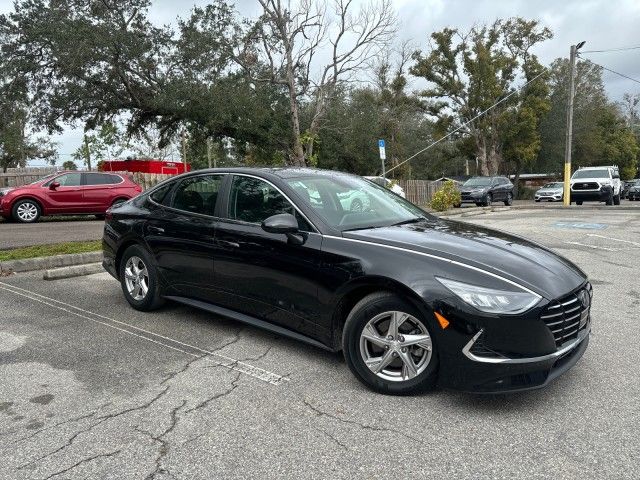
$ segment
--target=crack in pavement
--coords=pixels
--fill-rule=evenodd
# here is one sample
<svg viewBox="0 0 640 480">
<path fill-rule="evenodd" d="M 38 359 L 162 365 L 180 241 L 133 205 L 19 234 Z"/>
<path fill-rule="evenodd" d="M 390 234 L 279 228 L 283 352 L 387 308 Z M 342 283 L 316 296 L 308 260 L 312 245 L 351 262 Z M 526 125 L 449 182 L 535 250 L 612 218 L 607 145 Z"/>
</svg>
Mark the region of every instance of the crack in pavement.
<svg viewBox="0 0 640 480">
<path fill-rule="evenodd" d="M 76 468 L 82 464 L 92 461 L 98 458 L 112 457 L 116 455 L 121 452 L 121 448 L 112 452 L 103 454 L 97 454 L 93 456 L 89 457 L 83 459 L 71 466 L 60 471 L 54 473 L 44 478 L 44 480 L 48 480 L 54 477 L 68 472 L 71 470 Z"/>
<path fill-rule="evenodd" d="M 210 403 L 228 395 L 236 389 L 239 385 L 238 383 L 240 379 L 241 373 L 238 372 L 235 378 L 231 383 L 231 387 L 226 390 L 211 397 L 201 402 L 195 406 L 185 411 L 185 413 L 190 413 L 194 411 L 206 407 Z"/>
<path fill-rule="evenodd" d="M 403 432 L 387 427 L 382 427 L 361 423 L 357 421 L 345 419 L 333 414 L 324 411 L 309 402 L 305 399 L 303 400 L 304 405 L 318 416 L 325 416 L 345 424 L 349 424 L 357 426 L 363 429 L 381 432 L 384 432 L 396 434 L 408 439 L 422 443 L 420 439 L 410 436 Z"/>
<path fill-rule="evenodd" d="M 322 429 L 313 427 L 315 430 L 320 432 L 327 436 L 328 437 L 337 445 L 345 450 L 348 450 L 348 446 L 340 441 L 334 436 L 328 432 Z"/>
</svg>

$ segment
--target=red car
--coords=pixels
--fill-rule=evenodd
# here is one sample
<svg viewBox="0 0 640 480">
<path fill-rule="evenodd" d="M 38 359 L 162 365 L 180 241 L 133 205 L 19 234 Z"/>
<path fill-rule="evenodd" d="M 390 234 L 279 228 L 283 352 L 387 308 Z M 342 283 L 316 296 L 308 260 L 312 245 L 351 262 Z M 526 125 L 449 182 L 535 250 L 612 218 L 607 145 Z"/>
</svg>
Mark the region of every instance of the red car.
<svg viewBox="0 0 640 480">
<path fill-rule="evenodd" d="M 30 184 L 19 187 L 0 189 L 0 216 L 13 219 L 19 222 L 26 223 L 36 222 L 41 215 L 93 214 L 102 217 L 108 208 L 115 204 L 121 203 L 137 195 L 142 191 L 141 187 L 124 175 L 113 173 L 83 172 L 60 172 L 48 176 Z"/>
</svg>

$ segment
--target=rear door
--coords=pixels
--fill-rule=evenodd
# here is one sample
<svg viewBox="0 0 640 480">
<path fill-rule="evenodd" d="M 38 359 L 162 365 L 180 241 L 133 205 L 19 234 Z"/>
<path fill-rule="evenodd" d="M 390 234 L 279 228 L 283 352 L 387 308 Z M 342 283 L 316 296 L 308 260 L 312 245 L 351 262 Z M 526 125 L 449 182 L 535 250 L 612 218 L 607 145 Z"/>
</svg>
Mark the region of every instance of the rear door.
<svg viewBox="0 0 640 480">
<path fill-rule="evenodd" d="M 83 184 L 82 188 L 84 204 L 89 211 L 99 213 L 103 213 L 111 204 L 115 189 L 124 182 L 120 176 L 113 174 L 91 172 L 83 173 Z"/>
<path fill-rule="evenodd" d="M 86 209 L 84 203 L 82 189 L 82 174 L 78 172 L 71 172 L 57 176 L 43 184 L 43 194 L 47 201 L 47 213 L 85 213 Z M 58 183 L 60 186 L 52 187 L 53 183 Z"/>
<path fill-rule="evenodd" d="M 164 196 L 154 198 L 153 192 L 150 196 L 154 211 L 143 227 L 145 240 L 155 258 L 161 274 L 166 283 L 170 286 L 174 294 L 211 301 L 213 297 L 213 268 L 215 249 L 214 241 L 216 218 L 216 205 L 225 175 L 204 174 L 188 177 L 179 181 L 170 191 L 164 192 Z"/>
</svg>

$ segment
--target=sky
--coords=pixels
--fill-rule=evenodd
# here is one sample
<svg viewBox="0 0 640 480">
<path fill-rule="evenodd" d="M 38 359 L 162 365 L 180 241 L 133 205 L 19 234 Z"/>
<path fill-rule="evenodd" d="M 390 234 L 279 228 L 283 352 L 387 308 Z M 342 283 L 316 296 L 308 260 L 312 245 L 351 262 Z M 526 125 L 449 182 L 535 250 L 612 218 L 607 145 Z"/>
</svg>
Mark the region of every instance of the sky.
<svg viewBox="0 0 640 480">
<path fill-rule="evenodd" d="M 538 46 L 535 52 L 543 63 L 548 64 L 556 58 L 568 56 L 570 45 L 586 40 L 583 56 L 608 68 L 640 80 L 640 49 L 605 53 L 585 53 L 590 50 L 602 50 L 621 47 L 640 46 L 640 0 L 392 0 L 400 24 L 397 43 L 408 40 L 419 49 L 426 49 L 430 33 L 446 27 L 466 29 L 475 24 L 490 23 L 496 19 L 517 16 L 538 20 L 554 32 L 554 37 Z M 186 16 L 193 5 L 204 5 L 210 2 L 204 0 L 152 0 L 150 18 L 156 24 L 173 24 L 178 16 Z M 605 71 L 603 76 L 606 91 L 612 99 L 619 100 L 625 92 L 640 93 L 640 84 Z M 69 127 L 55 139 L 59 142 L 60 162 L 69 159 L 71 154 L 81 143 L 82 129 Z M 242 16 L 251 17 L 260 13 L 258 0 L 238 0 L 234 5 Z M 6 13 L 13 9 L 13 0 L 0 0 L 0 13 Z M 370 0 L 355 0 L 355 7 Z"/>
</svg>

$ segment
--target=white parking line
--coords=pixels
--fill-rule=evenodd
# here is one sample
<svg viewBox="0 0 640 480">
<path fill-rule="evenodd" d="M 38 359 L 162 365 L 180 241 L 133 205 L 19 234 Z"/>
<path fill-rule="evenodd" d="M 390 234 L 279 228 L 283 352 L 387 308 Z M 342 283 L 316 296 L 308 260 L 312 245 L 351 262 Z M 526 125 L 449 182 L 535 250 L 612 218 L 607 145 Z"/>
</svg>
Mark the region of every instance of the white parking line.
<svg viewBox="0 0 640 480">
<path fill-rule="evenodd" d="M 626 243 L 633 245 L 637 247 L 640 247 L 640 243 L 638 242 L 615 238 L 597 234 L 587 234 L 588 236 L 595 237 L 619 242 Z"/>
<path fill-rule="evenodd" d="M 562 243 L 568 244 L 581 246 L 590 248 L 595 249 L 607 251 L 618 251 L 619 249 L 604 247 L 593 245 L 585 244 L 580 242 L 570 241 L 565 241 Z"/>
<path fill-rule="evenodd" d="M 157 333 L 83 309 L 78 307 L 5 282 L 0 282 L 0 289 L 52 307 L 76 316 L 168 348 L 194 357 L 201 357 L 220 366 L 239 372 L 273 385 L 278 385 L 284 381 L 289 381 L 289 378 L 249 364 L 234 358 L 221 354 L 203 349 Z M 209 357 L 215 357 L 225 360 L 225 362 L 217 361 Z M 181 346 L 182 348 L 167 344 L 166 341 Z M 165 342 L 148 337 L 151 336 L 164 340 Z M 122 327 L 110 324 L 105 321 L 121 325 Z M 104 321 L 93 318 L 88 315 L 106 320 Z M 186 349 L 193 350 L 200 353 L 190 352 Z M 128 329 L 134 330 L 143 334 L 133 332 Z"/>
</svg>

